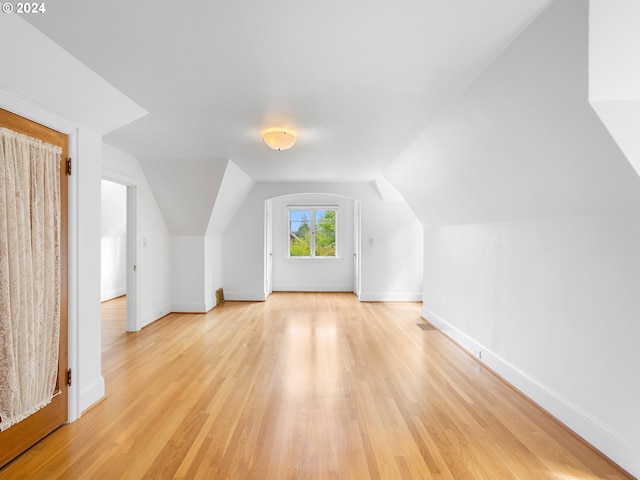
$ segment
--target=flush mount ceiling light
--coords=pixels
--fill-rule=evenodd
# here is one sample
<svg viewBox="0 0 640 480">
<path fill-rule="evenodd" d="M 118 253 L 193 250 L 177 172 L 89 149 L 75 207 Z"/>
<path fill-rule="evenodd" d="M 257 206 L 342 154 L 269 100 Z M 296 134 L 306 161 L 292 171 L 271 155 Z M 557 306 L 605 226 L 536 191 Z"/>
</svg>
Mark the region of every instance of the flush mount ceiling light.
<svg viewBox="0 0 640 480">
<path fill-rule="evenodd" d="M 294 146 L 296 139 L 295 134 L 289 130 L 278 128 L 263 130 L 262 135 L 265 142 L 272 149 L 280 151 L 289 149 Z"/>
</svg>

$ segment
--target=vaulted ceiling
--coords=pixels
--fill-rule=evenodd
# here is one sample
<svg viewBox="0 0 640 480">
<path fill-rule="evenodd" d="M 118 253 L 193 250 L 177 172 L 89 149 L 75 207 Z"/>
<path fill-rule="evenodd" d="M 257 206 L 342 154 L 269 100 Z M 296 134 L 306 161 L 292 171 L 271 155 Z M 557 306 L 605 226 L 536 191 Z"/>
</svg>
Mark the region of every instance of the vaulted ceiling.
<svg viewBox="0 0 640 480">
<path fill-rule="evenodd" d="M 403 0 L 395 2 L 356 0 L 350 2 L 274 0 L 268 2 L 191 0 L 182 2 L 113 0 L 108 2 L 67 1 L 48 4 L 46 14 L 27 16 L 26 20 L 149 113 L 136 121 L 105 134 L 104 141 L 138 158 L 146 170 L 173 160 L 234 162 L 255 181 L 371 181 L 419 135 L 552 0 Z M 289 127 L 298 133 L 298 142 L 292 150 L 281 152 L 270 151 L 260 138 L 261 129 L 276 126 Z"/>
</svg>

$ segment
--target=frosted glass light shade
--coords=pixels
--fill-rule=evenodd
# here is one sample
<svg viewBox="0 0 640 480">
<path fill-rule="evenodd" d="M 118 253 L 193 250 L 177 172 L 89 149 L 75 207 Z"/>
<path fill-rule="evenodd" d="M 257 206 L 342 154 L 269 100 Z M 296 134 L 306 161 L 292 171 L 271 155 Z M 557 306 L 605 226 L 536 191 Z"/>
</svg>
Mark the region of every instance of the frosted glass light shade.
<svg viewBox="0 0 640 480">
<path fill-rule="evenodd" d="M 294 146 L 296 140 L 296 136 L 290 131 L 282 129 L 274 129 L 276 128 L 263 131 L 262 135 L 265 142 L 269 147 L 275 150 L 285 150 L 289 149 Z"/>
</svg>

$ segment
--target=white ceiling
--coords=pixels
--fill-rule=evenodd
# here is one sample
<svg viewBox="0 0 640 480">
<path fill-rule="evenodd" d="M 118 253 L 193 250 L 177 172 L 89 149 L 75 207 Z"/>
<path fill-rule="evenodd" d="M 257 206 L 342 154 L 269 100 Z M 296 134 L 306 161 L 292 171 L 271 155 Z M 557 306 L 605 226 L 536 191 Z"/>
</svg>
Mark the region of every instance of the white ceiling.
<svg viewBox="0 0 640 480">
<path fill-rule="evenodd" d="M 47 4 L 47 13 L 25 17 L 26 20 L 150 113 L 104 136 L 106 142 L 138 158 L 148 170 L 155 160 L 232 160 L 255 181 L 374 181 L 382 168 L 400 154 L 518 33 L 532 21 L 552 0 L 354 0 L 347 2 L 334 0 L 206 1 L 113 0 L 106 2 L 69 0 Z M 259 136 L 263 127 L 286 126 L 299 133 L 294 149 L 284 152 L 269 151 Z"/>
</svg>

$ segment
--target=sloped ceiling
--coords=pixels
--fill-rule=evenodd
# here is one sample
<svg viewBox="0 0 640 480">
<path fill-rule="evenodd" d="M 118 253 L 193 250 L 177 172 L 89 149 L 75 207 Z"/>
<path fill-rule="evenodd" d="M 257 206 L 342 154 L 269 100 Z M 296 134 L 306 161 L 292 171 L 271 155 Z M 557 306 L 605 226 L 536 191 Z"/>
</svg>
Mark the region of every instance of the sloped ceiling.
<svg viewBox="0 0 640 480">
<path fill-rule="evenodd" d="M 104 136 L 106 142 L 143 161 L 147 173 L 155 162 L 169 175 L 165 162 L 193 159 L 231 159 L 255 181 L 348 181 L 371 182 L 384 166 L 398 155 L 551 0 L 403 0 L 399 2 L 274 0 L 269 2 L 189 0 L 184 2 L 115 0 L 104 2 L 69 0 L 47 5 L 47 13 L 23 18 L 149 112 L 146 116 Z M 259 138 L 262 127 L 289 126 L 298 133 L 298 145 L 286 152 L 271 152 Z"/>
<path fill-rule="evenodd" d="M 55 114 L 56 118 L 89 128 L 100 134 L 105 134 L 144 116 L 147 112 L 133 101 L 40 32 L 24 21 L 22 16 L 2 14 L 0 20 L 0 88 L 11 95 L 12 99 L 38 105 L 42 109 L 48 113 Z"/>
<path fill-rule="evenodd" d="M 155 198 L 172 235 L 197 236 L 204 235 L 222 182 L 227 164 L 227 159 L 186 159 L 178 160 L 159 159 L 154 161 L 152 167 L 146 162 L 141 162 L 144 171 Z"/>
<path fill-rule="evenodd" d="M 214 206 L 209 221 L 206 233 L 213 235 L 224 233 L 227 227 L 238 209 L 255 184 L 255 182 L 232 161 L 228 161 L 226 167 L 223 180 L 218 191 Z"/>
<path fill-rule="evenodd" d="M 510 47 L 491 64 L 476 81 L 391 164 L 382 173 L 400 190 L 424 226 L 495 222 L 599 214 L 627 211 L 640 206 L 640 179 L 588 103 L 588 37 L 589 15 L 588 4 L 582 0 L 556 0 Z"/>
<path fill-rule="evenodd" d="M 640 31 L 637 26 L 640 21 L 640 2 L 613 2 L 601 0 L 591 0 L 589 12 L 590 16 L 589 29 L 589 98 L 592 105 L 636 171 L 640 174 L 640 137 L 637 132 L 640 121 L 640 60 L 637 47 L 640 40 Z"/>
</svg>

